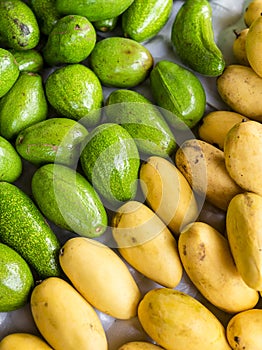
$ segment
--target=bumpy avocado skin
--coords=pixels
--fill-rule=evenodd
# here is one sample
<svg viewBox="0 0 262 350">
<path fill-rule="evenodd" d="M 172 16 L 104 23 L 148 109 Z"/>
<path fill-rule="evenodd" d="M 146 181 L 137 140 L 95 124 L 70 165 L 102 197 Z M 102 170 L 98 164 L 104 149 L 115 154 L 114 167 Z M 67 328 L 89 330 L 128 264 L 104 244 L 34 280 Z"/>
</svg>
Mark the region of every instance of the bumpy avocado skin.
<svg viewBox="0 0 262 350">
<path fill-rule="evenodd" d="M 171 156 L 175 150 L 176 146 L 175 138 L 172 132 L 158 108 L 151 103 L 148 99 L 141 94 L 135 91 L 124 89 L 115 89 L 108 97 L 106 103 L 105 112 L 107 116 L 107 120 L 110 122 L 119 124 L 127 130 L 134 139 L 140 152 L 145 155 L 158 155 L 164 157 Z"/>
<path fill-rule="evenodd" d="M 45 86 L 46 95 L 49 102 L 59 114 L 59 115 L 79 121 L 81 118 L 81 122 L 85 122 L 85 125 L 89 127 L 96 125 L 100 121 L 101 113 L 101 109 L 103 101 L 103 92 L 101 84 L 98 78 L 92 70 L 82 64 L 70 64 L 56 70 L 47 78 Z"/>
<path fill-rule="evenodd" d="M 1 294 L 0 303 L 0 312 L 8 312 L 19 309 L 24 306 L 29 300 L 31 292 L 34 286 L 34 279 L 31 270 L 29 266 L 23 258 L 14 250 L 7 245 L 0 242 L 0 296 Z"/>
<path fill-rule="evenodd" d="M 0 48 L 0 98 L 2 97 L 9 91 L 16 81 L 20 73 L 18 65 L 15 58 L 13 54 L 7 50 Z"/>
<path fill-rule="evenodd" d="M 43 214 L 51 221 L 60 227 L 86 237 L 92 238 L 101 236 L 105 231 L 107 227 L 107 215 L 104 207 L 97 193 L 85 177 L 75 170 L 59 164 L 46 164 L 36 170 L 33 176 L 31 185 L 34 198 Z"/>
<path fill-rule="evenodd" d="M 99 125 L 90 132 L 86 139 L 86 144 L 81 154 L 80 161 L 85 175 L 97 191 L 106 201 L 106 205 L 119 206 L 122 201 L 126 201 L 135 197 L 137 190 L 137 184 L 138 172 L 140 164 L 140 160 L 137 147 L 133 139 L 127 131 L 120 125 L 113 123 L 105 123 Z"/>
<path fill-rule="evenodd" d="M 43 63 L 43 58 L 41 53 L 35 49 L 31 49 L 22 51 L 12 49 L 8 50 L 12 53 L 17 63 L 20 72 L 24 72 L 22 71 L 29 72 L 38 73 L 43 69 L 44 61 Z"/>
<path fill-rule="evenodd" d="M 21 158 L 14 147 L 9 141 L 4 138 L 0 136 L 0 181 L 4 181 L 12 183 L 16 181 L 20 176 L 22 172 L 23 167 Z"/>
<path fill-rule="evenodd" d="M 61 16 L 60 15 L 57 10 L 55 4 L 56 0 L 29 0 L 29 4 L 35 15 L 37 19 L 39 26 L 40 31 L 45 35 L 49 35 L 54 26 L 57 22 Z"/>
<path fill-rule="evenodd" d="M 0 1 L 0 37 L 3 42 L 7 47 L 19 50 L 26 50 L 31 49 L 37 46 L 39 42 L 40 38 L 40 32 L 39 28 L 38 23 L 34 14 L 30 7 L 24 2 L 20 0 L 8 0 L 4 1 Z"/>
<path fill-rule="evenodd" d="M 44 120 L 47 116 L 48 108 L 41 76 L 37 73 L 25 72 L 21 72 L 19 77 L 13 86 L 5 96 L 0 101 L 0 132 L 2 136 L 9 140 L 13 139 L 23 129 L 37 122 Z"/>
<path fill-rule="evenodd" d="M 85 17 L 77 15 L 68 15 L 58 20 L 49 35 L 47 42 L 42 51 L 45 62 L 51 66 L 67 63 L 78 63 L 86 59 L 94 48 L 96 41 L 96 32 L 91 22 Z"/>
<path fill-rule="evenodd" d="M 24 259 L 36 272 L 40 278 L 45 278 L 51 276 L 60 276 L 61 272 L 58 259 L 60 244 L 54 232 L 53 232 L 43 216 L 30 197 L 15 185 L 5 182 L 0 182 L 0 241 L 14 249 L 17 253 L 21 255 Z"/>
<path fill-rule="evenodd" d="M 168 20 L 170 16 L 172 10 L 173 4 L 173 0 L 134 0 L 130 7 L 123 13 L 122 18 L 122 28 L 125 36 L 133 39 L 139 42 L 143 42 L 148 40 L 154 37 L 164 26 Z"/>
<path fill-rule="evenodd" d="M 76 14 L 87 17 L 91 21 L 103 20 L 121 15 L 132 3 L 135 0 L 95 0 L 97 1 L 89 0 L 56 0 L 56 7 L 58 11 L 61 15 Z"/>
</svg>

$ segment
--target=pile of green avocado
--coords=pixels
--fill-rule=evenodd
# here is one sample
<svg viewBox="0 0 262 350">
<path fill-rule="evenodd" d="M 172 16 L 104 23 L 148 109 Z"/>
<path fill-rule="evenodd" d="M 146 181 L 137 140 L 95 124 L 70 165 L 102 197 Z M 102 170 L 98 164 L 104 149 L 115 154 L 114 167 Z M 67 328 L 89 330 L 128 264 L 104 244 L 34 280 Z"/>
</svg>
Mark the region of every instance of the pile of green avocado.
<svg viewBox="0 0 262 350">
<path fill-rule="evenodd" d="M 181 59 L 181 66 L 169 59 L 156 62 L 144 43 L 153 39 L 169 20 L 173 6 L 173 0 L 73 0 L 0 0 L 0 296 L 0 312 L 18 309 L 27 303 L 29 295 L 37 280 L 61 275 L 58 256 L 61 243 L 51 227 L 53 225 L 74 234 L 94 238 L 107 234 L 110 223 L 110 213 L 118 208 L 123 202 L 136 198 L 139 191 L 138 175 L 141 162 L 152 154 L 171 159 L 177 147 L 176 134 L 193 129 L 203 116 L 206 104 L 205 92 L 196 73 L 212 76 L 220 75 L 224 67 L 223 57 L 214 41 L 211 21 L 212 17 L 210 5 L 207 0 L 186 0 L 173 25 L 170 41 L 174 49 L 174 56 Z M 35 167 L 31 180 L 31 193 L 26 193 L 18 182 L 28 163 Z M 136 88 L 143 84 L 148 84 L 153 100 L 142 95 Z M 106 98 L 103 92 L 104 87 L 112 88 L 112 92 Z M 208 52 L 208 63 L 201 61 Z M 101 36 L 102 32 L 109 35 Z"/>
</svg>

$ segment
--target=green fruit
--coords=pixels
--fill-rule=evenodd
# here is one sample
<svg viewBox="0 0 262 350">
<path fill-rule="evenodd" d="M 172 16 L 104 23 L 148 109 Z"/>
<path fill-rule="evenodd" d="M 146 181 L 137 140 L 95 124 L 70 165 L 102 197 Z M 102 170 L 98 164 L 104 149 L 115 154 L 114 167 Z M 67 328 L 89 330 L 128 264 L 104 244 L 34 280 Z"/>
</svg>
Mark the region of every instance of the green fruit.
<svg viewBox="0 0 262 350">
<path fill-rule="evenodd" d="M 139 42 L 143 42 L 152 38 L 162 29 L 168 20 L 172 10 L 173 4 L 173 0 L 134 0 L 130 7 L 123 13 L 122 18 L 122 28 L 125 36 L 133 39 Z"/>
<path fill-rule="evenodd" d="M 13 182 L 17 180 L 20 176 L 22 172 L 22 161 L 19 155 L 16 151 L 16 150 L 10 142 L 4 138 L 0 136 L 0 181 Z"/>
<path fill-rule="evenodd" d="M 58 69 L 51 73 L 47 79 L 45 87 L 47 98 L 49 102 L 60 115 L 73 119 L 78 120 L 82 119 L 80 123 L 84 122 L 86 126 L 94 126 L 99 122 L 101 114 L 101 109 L 103 101 L 103 92 L 101 84 L 98 78 L 92 70 L 81 64 L 71 64 Z"/>
<path fill-rule="evenodd" d="M 49 118 L 49 119 L 39 122 L 21 131 L 16 138 L 16 149 L 20 156 L 32 163 L 38 165 L 46 163 L 55 163 L 53 162 L 64 164 L 70 166 L 77 164 L 80 154 L 83 142 L 88 133 L 88 132 L 84 126 L 77 122 L 68 118 Z"/>
<path fill-rule="evenodd" d="M 28 264 L 35 269 L 40 278 L 45 278 L 49 276 L 59 276 L 61 272 L 58 259 L 60 244 L 56 236 L 37 207 L 29 196 L 19 188 L 13 184 L 5 182 L 0 182 L 0 241 L 6 244 L 12 248 L 25 259 Z"/>
<path fill-rule="evenodd" d="M 120 37 L 108 37 L 96 43 L 96 44 L 90 56 L 90 65 L 92 69 L 101 81 L 102 85 L 107 86 L 123 88 L 129 88 L 137 86 L 146 79 L 153 65 L 153 58 L 149 50 L 141 44 L 131 39 Z"/>
<path fill-rule="evenodd" d="M 107 98 L 105 111 L 109 122 L 119 124 L 127 130 L 129 134 L 133 137 L 140 152 L 149 155 L 157 155 L 165 157 L 171 156 L 175 149 L 176 145 L 174 136 L 159 109 L 155 106 L 146 98 L 138 92 L 130 90 L 121 89 L 119 90 L 114 90 Z"/>
<path fill-rule="evenodd" d="M 171 126 L 182 130 L 185 129 L 194 127 L 196 124 L 202 117 L 205 111 L 206 103 L 206 98 L 205 91 L 200 81 L 194 73 L 183 67 L 173 62 L 165 60 L 162 60 L 157 63 L 151 72 L 150 77 L 150 87 L 154 98 L 158 106 L 163 107 L 163 113 L 166 119 Z"/>
<path fill-rule="evenodd" d="M 0 303 L 0 312 L 9 312 L 20 308 L 26 305 L 27 302 L 29 301 L 31 292 L 34 286 L 34 281 L 32 273 L 29 266 L 23 258 L 14 250 L 7 245 L 0 243 L 0 296 L 1 294 Z"/>
<path fill-rule="evenodd" d="M 76 0 L 72 1 L 70 0 L 56 0 L 56 7 L 59 13 L 63 15 L 74 14 L 84 16 L 90 20 L 90 21 L 94 21 L 106 19 L 118 16 L 124 12 L 132 3 L 135 0 L 95 0 L 97 1 L 91 0 Z"/>
<path fill-rule="evenodd" d="M 52 29 L 57 22 L 60 17 L 60 15 L 57 10 L 56 7 L 55 0 L 29 0 L 30 7 L 31 7 L 37 19 L 39 26 L 40 31 L 45 35 L 49 35 Z"/>
<path fill-rule="evenodd" d="M 43 67 L 43 58 L 40 52 L 35 49 L 31 49 L 23 51 L 19 51 L 12 49 L 8 50 L 12 53 L 15 58 L 16 61 L 19 68 L 19 71 L 24 72 L 22 71 L 37 73 L 41 71 Z"/>
<path fill-rule="evenodd" d="M 38 169 L 34 174 L 32 180 L 32 192 L 35 200 L 43 214 L 51 221 L 61 228 L 72 231 L 80 235 L 92 238 L 100 236 L 104 233 L 107 227 L 107 215 L 104 207 L 98 195 L 90 183 L 81 174 L 74 170 L 65 166 L 57 164 L 46 164 Z"/>
<path fill-rule="evenodd" d="M 210 3 L 206 0 L 187 0 L 180 8 L 176 16 L 172 26 L 171 37 L 171 41 L 177 54 L 185 65 L 203 75 L 215 77 L 221 75 L 225 67 L 225 61 L 222 53 L 216 44 L 212 25 L 212 9 Z"/>
<path fill-rule="evenodd" d="M 83 170 L 88 180 L 92 183 L 94 187 L 106 200 L 108 204 L 119 205 L 119 201 L 126 201 L 135 197 L 137 189 L 137 184 L 138 172 L 140 164 L 139 154 L 135 142 L 128 132 L 124 128 L 117 124 L 111 123 L 105 123 L 98 126 L 90 132 L 86 139 L 86 145 L 83 150 L 80 159 Z"/>
<path fill-rule="evenodd" d="M 117 25 L 119 17 L 120 16 L 118 16 L 107 19 L 104 19 L 96 21 L 93 22 L 94 28 L 99 31 L 104 32 L 109 32 L 115 29 Z"/>
<path fill-rule="evenodd" d="M 23 129 L 35 123 L 46 119 L 48 108 L 41 76 L 37 73 L 25 72 L 21 72 L 19 77 L 13 86 L 9 91 L 0 101 L 0 132 L 2 136 L 9 140 L 14 138 Z"/>
<path fill-rule="evenodd" d="M 38 24 L 35 16 L 33 12 L 28 5 L 24 2 L 20 0 L 0 0 L 0 37 L 3 44 L 10 48 L 18 50 L 27 50 L 36 47 L 39 42 L 40 38 L 40 32 Z"/>
<path fill-rule="evenodd" d="M 45 62 L 51 66 L 67 63 L 78 63 L 86 59 L 94 48 L 96 41 L 96 33 L 94 28 L 87 18 L 77 15 L 68 15 L 58 20 L 49 34 L 47 42 L 42 51 Z"/>
<path fill-rule="evenodd" d="M 9 91 L 16 81 L 18 77 L 20 72 L 15 57 L 8 51 L 0 47 L 0 98 L 2 97 Z"/>
</svg>

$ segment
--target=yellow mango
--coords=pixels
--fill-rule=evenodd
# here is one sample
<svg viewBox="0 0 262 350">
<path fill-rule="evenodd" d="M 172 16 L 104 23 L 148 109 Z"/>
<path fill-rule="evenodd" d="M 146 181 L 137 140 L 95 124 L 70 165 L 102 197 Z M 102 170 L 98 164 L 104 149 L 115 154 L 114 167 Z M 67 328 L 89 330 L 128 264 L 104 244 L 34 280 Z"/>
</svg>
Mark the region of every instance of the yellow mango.
<svg viewBox="0 0 262 350">
<path fill-rule="evenodd" d="M 163 348 L 148 342 L 142 341 L 134 341 L 123 344 L 118 350 L 160 350 L 162 349 L 163 350 Z"/>
<path fill-rule="evenodd" d="M 262 77 L 262 57 L 261 53 L 262 47 L 262 15 L 261 15 L 254 20 L 249 28 L 248 32 L 246 36 L 246 40 L 245 46 L 247 59 L 252 69 L 261 77 Z"/>
<path fill-rule="evenodd" d="M 230 345 L 233 350 L 238 350 L 242 349 L 247 350 L 260 350 L 262 347 L 262 331 L 261 333 L 262 325 L 262 310 L 254 308 L 254 309 L 244 311 L 237 314 L 232 317 L 229 322 L 226 329 L 226 333 L 228 341 Z"/>
<path fill-rule="evenodd" d="M 227 239 L 220 233 L 211 226 L 205 223 L 200 222 L 196 222 L 188 225 L 181 233 L 178 242 L 178 247 L 182 263 L 185 270 L 190 279 L 203 296 L 211 303 L 223 311 L 230 313 L 234 313 L 249 309 L 255 306 L 259 299 L 259 294 L 253 289 L 247 286 L 236 267 L 233 259 L 231 253 Z"/>
<path fill-rule="evenodd" d="M 262 195 L 262 124 L 255 121 L 247 121 L 236 124 L 228 133 L 225 139 L 224 150 L 226 168 L 232 179 L 244 190 L 253 192 Z"/>
<path fill-rule="evenodd" d="M 224 141 L 226 136 L 228 132 L 235 124 L 248 119 L 244 116 L 238 113 L 230 111 L 217 110 L 209 113 L 203 118 L 201 123 L 198 129 L 199 138 L 204 141 L 209 143 L 217 147 L 222 150 L 224 149 Z"/>
<path fill-rule="evenodd" d="M 262 0 L 253 0 L 251 1 L 250 1 L 244 12 L 244 21 L 247 27 L 250 27 L 253 22 L 260 16 L 261 16 L 262 8 Z"/>
<path fill-rule="evenodd" d="M 37 336 L 29 333 L 11 333 L 4 337 L 0 342 L 0 350 L 52 350 L 52 349 L 44 340 Z"/>
<path fill-rule="evenodd" d="M 248 118 L 262 122 L 262 78 L 250 67 L 238 64 L 231 64 L 226 67 L 221 75 L 217 78 L 216 83 L 217 87 L 217 91 L 224 102 L 234 111 L 247 117 Z"/>
<path fill-rule="evenodd" d="M 139 176 L 141 188 L 147 203 L 152 209 L 170 229 L 175 235 L 179 235 L 181 228 L 190 222 L 194 221 L 198 215 L 198 204 L 194 196 L 194 194 L 187 181 L 175 165 L 168 160 L 157 156 L 150 156 L 141 166 Z"/>
<path fill-rule="evenodd" d="M 236 61 L 236 63 L 243 65 L 250 66 L 250 64 L 247 57 L 246 50 L 246 39 L 249 28 L 245 28 L 236 33 L 236 36 L 233 42 L 233 48 L 232 46 L 233 55 Z"/>
<path fill-rule="evenodd" d="M 50 277 L 44 280 L 33 289 L 30 302 L 32 314 L 36 325 L 42 335 L 54 350 L 92 350 L 96 349 L 103 350 L 108 350 L 107 338 L 101 322 L 95 310 L 69 283 L 62 279 L 57 277 Z"/>
<path fill-rule="evenodd" d="M 262 291 L 262 229 L 261 231 L 262 223 L 262 198 L 261 196 L 251 192 L 245 192 L 234 197 L 230 203 L 228 208 L 226 220 L 227 235 L 231 251 L 237 268 L 246 284 L 255 290 Z"/>
<path fill-rule="evenodd" d="M 129 201 L 120 207 L 116 212 L 112 219 L 112 233 L 117 245 L 119 251 L 122 257 L 133 267 L 145 276 L 162 285 L 168 287 L 176 287 L 181 280 L 183 271 L 177 248 L 177 243 L 171 232 L 158 216 L 149 208 L 145 205 L 136 201 Z"/>
<path fill-rule="evenodd" d="M 178 290 L 166 288 L 160 288 L 158 289 L 153 289 L 146 293 L 144 297 L 141 301 L 138 308 L 138 317 L 143 328 L 148 335 L 158 344 L 167 350 L 211 350 L 231 350 L 226 339 L 225 330 L 223 326 L 213 313 L 197 300 L 191 296 Z"/>
<path fill-rule="evenodd" d="M 182 173 L 196 193 L 203 197 L 213 205 L 223 210 L 227 210 L 228 205 L 230 201 L 234 196 L 242 191 L 242 190 L 229 175 L 225 165 L 225 160 L 223 151 L 205 141 L 194 139 L 185 140 L 175 154 L 175 162 L 177 167 Z"/>
<path fill-rule="evenodd" d="M 97 241 L 84 237 L 75 237 L 68 240 L 63 246 L 60 252 L 59 259 L 61 267 L 74 286 L 85 299 L 92 305 L 99 310 L 109 315 L 118 319 L 128 319 L 137 315 L 137 306 L 141 298 L 140 291 L 131 273 L 121 258 L 109 247 Z"/>
</svg>

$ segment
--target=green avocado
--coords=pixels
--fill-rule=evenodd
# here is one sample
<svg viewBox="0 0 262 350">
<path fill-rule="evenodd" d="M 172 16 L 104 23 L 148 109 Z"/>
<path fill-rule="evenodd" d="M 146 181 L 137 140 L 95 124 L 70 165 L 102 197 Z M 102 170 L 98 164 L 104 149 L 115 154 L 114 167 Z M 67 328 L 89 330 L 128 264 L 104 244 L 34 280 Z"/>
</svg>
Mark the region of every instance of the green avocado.
<svg viewBox="0 0 262 350">
<path fill-rule="evenodd" d="M 117 17 L 107 18 L 109 19 L 104 19 L 92 22 L 92 23 L 94 27 L 97 31 L 105 32 L 109 32 L 114 30 L 118 24 L 119 16 L 115 16 Z"/>
<path fill-rule="evenodd" d="M 154 105 L 145 97 L 141 94 L 135 91 L 122 89 L 112 91 L 106 101 L 105 113 L 109 122 L 120 124 L 121 126 L 125 128 L 134 139 L 140 152 L 146 155 L 156 155 L 166 157 L 171 156 L 175 150 L 176 146 L 176 142 L 172 132 L 158 108 Z"/>
<path fill-rule="evenodd" d="M 170 16 L 173 6 L 173 0 L 142 0 L 134 0 L 130 7 L 123 13 L 122 18 L 122 26 L 123 32 L 125 37 L 129 37 L 139 42 L 143 42 L 148 40 L 154 37 L 164 26 L 167 22 Z"/>
<path fill-rule="evenodd" d="M 161 111 L 171 127 L 181 130 L 192 129 L 203 116 L 206 106 L 206 94 L 201 82 L 193 72 L 174 62 L 166 60 L 160 60 L 154 67 L 150 74 L 150 88 L 155 101 L 158 106 L 161 107 Z"/>
<path fill-rule="evenodd" d="M 12 53 L 17 63 L 19 70 L 19 71 L 24 72 L 22 71 L 28 72 L 39 73 L 43 68 L 43 63 L 44 65 L 42 54 L 38 51 L 35 49 L 31 49 L 22 51 L 18 51 L 13 49 L 8 50 Z"/>
<path fill-rule="evenodd" d="M 105 38 L 102 40 L 97 42 L 89 57 L 90 59 L 90 66 L 101 81 L 102 85 L 111 87 L 128 88 L 134 87 L 145 81 L 149 74 L 153 66 L 153 57 L 150 51 L 146 47 L 132 39 L 114 36 Z"/>
<path fill-rule="evenodd" d="M 13 182 L 17 180 L 20 176 L 22 172 L 22 162 L 21 158 L 14 147 L 9 141 L 4 138 L 0 136 L 0 181 Z"/>
<path fill-rule="evenodd" d="M 58 11 L 61 15 L 75 14 L 79 15 L 84 16 L 90 20 L 90 21 L 94 21 L 106 19 L 118 16 L 122 14 L 132 3 L 135 0 L 95 0 L 97 1 L 91 0 L 56 0 L 56 7 Z"/>
<path fill-rule="evenodd" d="M 11 88 L 14 84 L 19 76 L 20 71 L 17 63 L 15 58 L 13 54 L 7 50 L 0 48 L 0 98 L 4 96 Z"/>
<path fill-rule="evenodd" d="M 86 59 L 94 48 L 96 41 L 96 32 L 91 22 L 85 17 L 77 15 L 67 15 L 57 21 L 49 35 L 47 42 L 42 51 L 45 62 L 49 65 L 52 66 L 68 63 L 78 63 Z"/>
<path fill-rule="evenodd" d="M 0 241 L 9 246 L 22 256 L 27 263 L 34 269 L 40 278 L 44 278 L 54 276 L 60 276 L 61 270 L 59 265 L 58 256 L 61 246 L 56 236 L 35 204 L 29 196 L 16 185 L 5 182 L 0 182 Z"/>
<path fill-rule="evenodd" d="M 0 0 L 0 37 L 3 44 L 10 48 L 18 50 L 26 50 L 31 49 L 37 46 L 39 42 L 40 38 L 40 32 L 37 20 L 33 12 L 29 6 L 25 2 L 21 0 Z"/>
<path fill-rule="evenodd" d="M 84 176 L 75 170 L 59 164 L 46 164 L 36 170 L 33 176 L 31 185 L 34 198 L 38 206 L 46 218 L 62 228 L 90 238 L 99 237 L 104 233 L 107 227 L 107 214 L 98 194 Z"/>
<path fill-rule="evenodd" d="M 40 31 L 42 33 L 45 35 L 49 35 L 54 26 L 57 22 L 60 17 L 61 17 L 56 8 L 56 0 L 29 0 L 29 5 L 33 11 L 37 19 Z"/>
<path fill-rule="evenodd" d="M 82 145 L 88 133 L 87 129 L 81 124 L 71 119 L 62 117 L 60 118 L 50 118 L 28 127 L 21 131 L 18 135 L 15 143 L 16 149 L 22 158 L 36 165 L 39 165 L 47 163 L 59 163 L 70 166 L 76 165 L 80 156 Z"/>
<path fill-rule="evenodd" d="M 57 112 L 59 115 L 70 118 L 70 119 L 79 120 L 88 127 L 94 126 L 100 121 L 101 113 L 101 109 L 103 101 L 103 92 L 101 84 L 98 78 L 93 71 L 84 65 L 79 63 L 80 64 L 71 64 L 57 69 L 48 76 L 45 86 L 46 95 L 49 102 Z"/>
<path fill-rule="evenodd" d="M 84 174 L 100 195 L 106 200 L 106 204 L 114 206 L 119 206 L 121 202 L 129 200 L 135 197 L 137 190 L 137 184 L 138 172 L 140 164 L 140 160 L 137 147 L 131 135 L 120 125 L 113 123 L 105 123 L 99 125 L 90 132 L 86 139 L 86 144 L 80 156 L 80 160 Z"/>
<path fill-rule="evenodd" d="M 29 266 L 23 258 L 14 250 L 7 245 L 0 242 L 0 308 L 0 312 L 9 312 L 20 308 L 26 305 L 27 302 L 29 301 L 31 292 L 34 286 L 34 279 L 31 270 Z"/>
<path fill-rule="evenodd" d="M 48 107 L 46 99 L 41 75 L 29 72 L 21 72 L 18 79 L 9 91 L 4 95 L 0 101 L 0 134 L 4 137 L 9 140 L 13 139 L 23 129 L 35 123 L 43 120 L 47 118 Z"/>
</svg>

